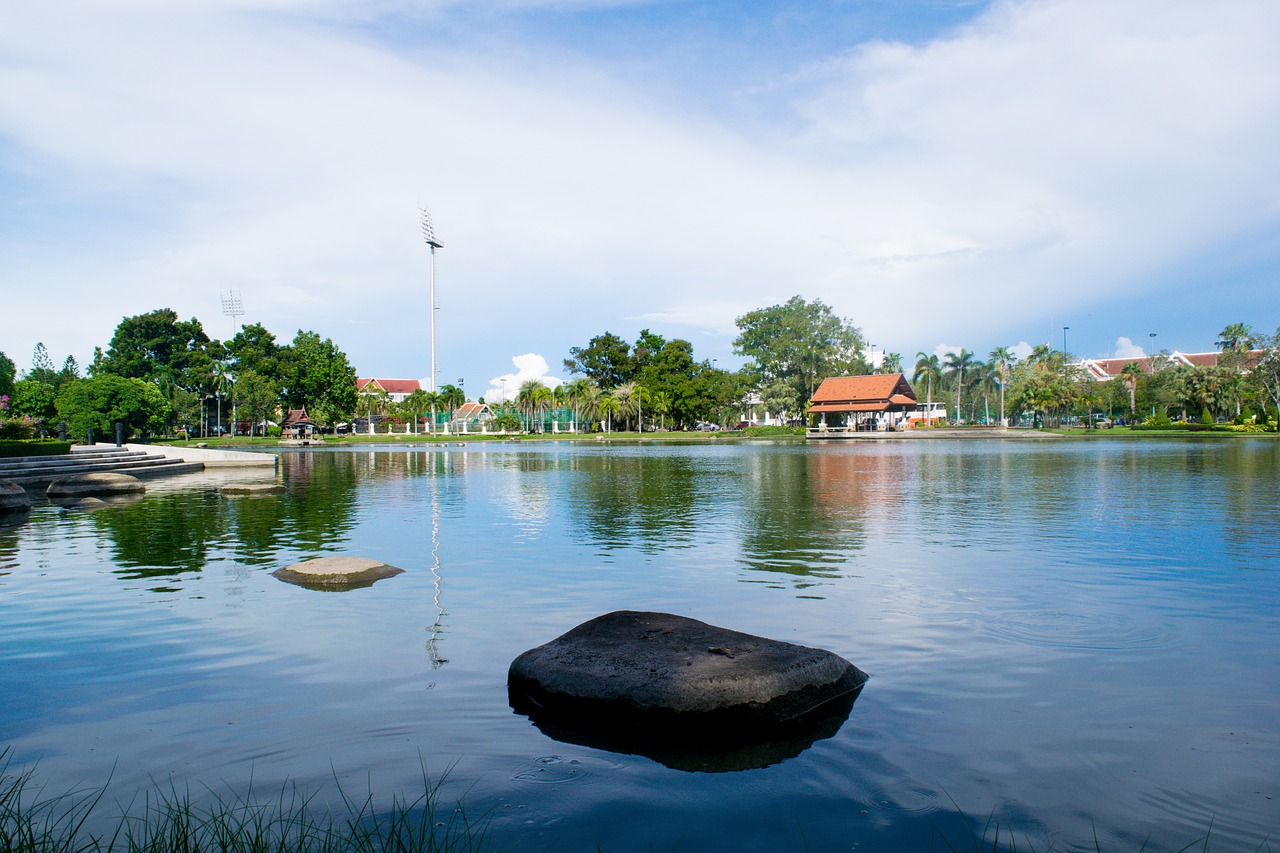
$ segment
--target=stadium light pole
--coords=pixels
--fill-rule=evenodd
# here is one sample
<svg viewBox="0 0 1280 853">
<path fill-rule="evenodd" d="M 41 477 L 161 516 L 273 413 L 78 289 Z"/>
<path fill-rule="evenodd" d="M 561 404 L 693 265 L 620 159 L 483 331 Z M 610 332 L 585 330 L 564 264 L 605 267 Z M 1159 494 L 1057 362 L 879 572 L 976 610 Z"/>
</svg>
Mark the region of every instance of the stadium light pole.
<svg viewBox="0 0 1280 853">
<path fill-rule="evenodd" d="M 240 293 L 235 290 L 230 290 L 221 293 L 222 313 L 232 318 L 233 333 L 232 337 L 238 334 L 239 328 L 238 318 L 244 315 L 244 311 Z M 232 424 L 229 435 L 234 438 L 237 421 L 236 416 L 236 402 L 233 390 L 232 398 L 233 409 L 232 416 Z M 220 403 L 220 388 L 219 391 L 219 427 L 221 414 Z M 234 390 L 234 377 L 232 377 L 232 387 Z"/>
<path fill-rule="evenodd" d="M 430 289 L 430 322 L 431 356 L 430 362 L 431 390 L 433 397 L 431 412 L 432 421 L 431 432 L 434 436 L 436 428 L 436 404 L 433 396 L 438 393 L 436 370 L 436 313 L 438 309 L 436 290 L 436 269 L 435 258 L 436 250 L 443 247 L 436 237 L 432 220 L 428 208 L 422 207 L 420 221 L 422 234 L 431 254 Z"/>
</svg>

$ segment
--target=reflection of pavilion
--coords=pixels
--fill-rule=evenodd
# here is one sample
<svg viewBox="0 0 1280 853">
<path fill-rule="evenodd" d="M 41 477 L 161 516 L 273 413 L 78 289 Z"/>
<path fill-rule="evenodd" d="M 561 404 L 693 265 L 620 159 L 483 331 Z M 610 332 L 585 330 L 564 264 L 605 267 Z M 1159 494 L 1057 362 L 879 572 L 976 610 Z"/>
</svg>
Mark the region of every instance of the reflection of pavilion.
<svg viewBox="0 0 1280 853">
<path fill-rule="evenodd" d="M 808 413 L 818 415 L 818 424 L 806 430 L 809 439 L 841 438 L 860 431 L 891 431 L 908 427 L 908 413 L 918 408 L 916 396 L 902 373 L 862 376 L 832 377 L 824 380 L 814 394 Z"/>
</svg>

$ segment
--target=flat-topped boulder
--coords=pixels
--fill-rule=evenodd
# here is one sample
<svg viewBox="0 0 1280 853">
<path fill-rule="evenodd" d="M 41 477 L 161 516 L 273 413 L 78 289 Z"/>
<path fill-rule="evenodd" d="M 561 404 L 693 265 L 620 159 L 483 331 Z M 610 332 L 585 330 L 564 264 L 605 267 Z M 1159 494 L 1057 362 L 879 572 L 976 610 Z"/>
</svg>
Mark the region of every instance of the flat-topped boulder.
<svg viewBox="0 0 1280 853">
<path fill-rule="evenodd" d="M 759 637 L 667 613 L 619 611 L 591 619 L 550 642 L 519 655 L 509 667 L 508 684 L 512 707 L 555 738 L 658 756 L 695 743 L 702 752 L 689 769 L 732 769 L 699 765 L 716 762 L 704 750 L 781 740 L 808 743 L 838 731 L 868 675 L 833 652 Z"/>
<path fill-rule="evenodd" d="M 219 487 L 219 491 L 223 494 L 231 496 L 278 494 L 285 492 L 285 487 L 277 483 L 241 483 L 237 484 L 226 484 Z"/>
<path fill-rule="evenodd" d="M 310 588 L 326 590 L 343 590 L 367 587 L 380 580 L 400 574 L 405 570 L 372 559 L 346 556 L 333 556 L 313 559 L 272 571 L 273 576 L 283 581 Z"/>
<path fill-rule="evenodd" d="M 27 512 L 31 506 L 30 498 L 25 489 L 13 481 L 5 479 L 0 479 L 0 515 L 12 513 Z"/>
<path fill-rule="evenodd" d="M 57 500 L 70 500 L 86 496 L 131 494 L 145 493 L 145 487 L 141 481 L 130 475 L 115 473 L 99 472 L 67 475 L 51 481 L 46 493 L 49 498 Z"/>
</svg>

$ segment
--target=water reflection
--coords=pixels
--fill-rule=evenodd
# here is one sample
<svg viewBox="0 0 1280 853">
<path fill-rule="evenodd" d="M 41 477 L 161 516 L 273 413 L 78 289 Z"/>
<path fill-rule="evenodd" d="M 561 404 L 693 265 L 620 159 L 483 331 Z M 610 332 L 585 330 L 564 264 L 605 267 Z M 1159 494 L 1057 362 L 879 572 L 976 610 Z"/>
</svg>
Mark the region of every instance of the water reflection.
<svg viewBox="0 0 1280 853">
<path fill-rule="evenodd" d="M 532 702 L 521 690 L 509 690 L 509 701 L 515 713 L 525 716 L 544 734 L 559 742 L 584 746 L 616 753 L 644 756 L 673 769 L 694 772 L 728 772 L 765 768 L 798 756 L 818 741 L 833 737 L 846 721 L 861 690 L 861 685 L 855 690 L 829 702 L 800 718 L 781 725 L 748 732 L 737 730 L 721 733 L 700 729 L 692 733 L 683 732 L 679 724 L 658 722 L 642 725 L 599 717 L 567 717 L 552 713 Z"/>
<path fill-rule="evenodd" d="M 211 547 L 216 547 L 226 533 L 226 513 L 216 492 L 190 492 L 155 495 L 126 505 L 111 506 L 93 513 L 91 517 L 101 538 L 109 543 L 116 574 L 125 580 L 169 576 L 177 573 L 201 571 L 207 562 Z"/>
<path fill-rule="evenodd" d="M 745 497 L 742 531 L 742 563 L 754 570 L 814 579 L 837 577 L 851 554 L 864 546 L 868 495 L 877 488 L 882 476 L 876 470 L 876 457 L 864 457 L 845 448 L 759 454 L 747 457 L 743 492 Z"/>
<path fill-rule="evenodd" d="M 732 471 L 722 460 L 692 457 L 688 455 L 668 453 L 662 449 L 644 450 L 611 448 L 605 451 L 569 457 L 564 495 L 582 534 L 593 544 L 605 551 L 633 547 L 648 554 L 695 545 L 699 538 L 699 525 L 716 510 L 716 502 L 731 492 Z"/>
</svg>

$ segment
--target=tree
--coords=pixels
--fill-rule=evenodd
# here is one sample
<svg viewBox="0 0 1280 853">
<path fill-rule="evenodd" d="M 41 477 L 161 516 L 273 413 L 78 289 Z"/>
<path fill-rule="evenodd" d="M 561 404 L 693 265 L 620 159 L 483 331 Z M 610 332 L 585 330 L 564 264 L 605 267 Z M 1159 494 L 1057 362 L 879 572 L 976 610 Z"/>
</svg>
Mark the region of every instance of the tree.
<svg viewBox="0 0 1280 853">
<path fill-rule="evenodd" d="M 24 378 L 37 381 L 52 387 L 56 385 L 58 378 L 58 372 L 46 347 L 42 342 L 38 342 L 33 351 L 32 368 L 24 374 Z"/>
<path fill-rule="evenodd" d="M 1280 327 L 1273 335 L 1260 334 L 1256 336 L 1256 346 L 1262 350 L 1260 358 L 1251 372 L 1251 378 L 1276 408 L 1280 415 Z M 1280 432 L 1280 417 L 1277 417 L 1277 432 Z"/>
<path fill-rule="evenodd" d="M 999 376 L 1000 394 L 1000 409 L 1002 426 L 1008 426 L 1007 411 L 1005 405 L 1005 388 L 1008 383 L 1010 372 L 1017 359 L 1017 357 L 1008 346 L 999 346 L 989 354 L 990 364 L 997 372 Z"/>
<path fill-rule="evenodd" d="M 0 396 L 11 396 L 14 392 L 14 386 L 16 374 L 16 364 L 2 352 L 0 352 Z"/>
<path fill-rule="evenodd" d="M 570 349 L 570 357 L 563 362 L 565 369 L 573 373 L 582 374 L 594 381 L 600 389 L 609 390 L 634 377 L 636 366 L 629 343 L 608 331 L 591 339 L 586 348 L 574 347 Z M 649 334 L 647 330 L 642 335 L 642 340 Z"/>
<path fill-rule="evenodd" d="M 349 363 L 345 354 L 328 338 L 322 339 L 317 333 L 299 330 L 290 347 L 281 356 L 284 376 L 283 395 L 285 404 L 294 409 L 305 408 L 312 419 L 319 423 L 328 425 L 350 419 L 356 408 L 358 395 L 355 370 Z"/>
<path fill-rule="evenodd" d="M 199 320 L 179 321 L 176 312 L 167 308 L 123 319 L 117 327 L 106 353 L 95 366 L 93 376 L 105 373 L 128 378 L 152 380 L 160 369 L 167 370 L 174 384 L 186 391 L 203 391 L 208 384 L 211 373 L 212 356 L 207 352 L 210 342 Z"/>
<path fill-rule="evenodd" d="M 941 382 L 942 368 L 937 354 L 927 355 L 922 351 L 917 353 L 917 361 L 912 376 L 912 381 L 918 384 L 923 377 L 926 381 L 926 419 L 932 419 L 932 392 L 935 381 Z"/>
<path fill-rule="evenodd" d="M 894 374 L 902 372 L 902 357 L 900 353 L 894 352 L 888 352 L 885 356 L 882 362 L 879 372 L 885 374 Z"/>
<path fill-rule="evenodd" d="M 597 403 L 597 409 L 604 423 L 605 431 L 607 433 L 611 431 L 612 421 L 613 416 L 617 414 L 620 408 L 619 403 L 615 396 L 611 393 L 606 391 L 602 391 Z"/>
<path fill-rule="evenodd" d="M 1248 366 L 1250 352 L 1257 342 L 1256 337 L 1249 326 L 1242 323 L 1235 323 L 1224 328 L 1219 334 L 1217 345 L 1222 349 L 1218 361 L 1218 365 L 1240 376 Z M 1242 408 L 1239 392 L 1244 383 L 1240 382 L 1235 384 L 1236 393 L 1234 397 L 1236 405 L 1236 414 L 1240 415 Z"/>
<path fill-rule="evenodd" d="M 68 424 L 73 435 L 82 436 L 91 428 L 100 436 L 113 436 L 116 422 L 123 423 L 125 437 L 162 433 L 172 423 L 172 409 L 155 385 L 137 378 L 106 374 L 68 383 L 61 389 L 56 400 L 57 415 Z"/>
<path fill-rule="evenodd" d="M 23 415 L 48 421 L 57 417 L 56 402 L 57 393 L 52 385 L 33 379 L 24 379 L 16 382 L 10 402 L 10 410 L 15 415 Z"/>
<path fill-rule="evenodd" d="M 516 395 L 516 404 L 526 415 L 526 420 L 529 426 L 529 431 L 535 431 L 535 410 L 539 407 L 540 392 L 547 390 L 545 384 L 537 379 L 529 379 L 522 383 Z"/>
<path fill-rule="evenodd" d="M 962 347 L 959 352 L 949 352 L 944 360 L 943 367 L 944 375 L 951 377 L 955 383 L 957 424 L 963 421 L 962 410 L 962 399 L 966 381 L 965 377 L 966 371 L 970 371 L 977 363 L 973 353 Z"/>
<path fill-rule="evenodd" d="M 281 388 L 275 379 L 257 373 L 249 368 L 240 374 L 234 387 L 234 398 L 237 408 L 243 412 L 250 424 L 250 432 L 252 436 L 254 425 L 263 424 L 269 418 L 276 414 L 280 406 L 280 396 Z"/>
<path fill-rule="evenodd" d="M 736 323 L 740 333 L 734 342 L 734 353 L 752 359 L 743 369 L 757 388 L 765 388 L 779 382 L 786 384 L 800 401 L 809 401 L 820 380 L 829 376 L 867 371 L 860 354 L 865 345 L 861 331 L 848 320 L 837 317 L 830 307 L 818 300 L 807 302 L 798 294 L 783 304 L 756 310 L 737 318 Z"/>
<path fill-rule="evenodd" d="M 1136 400 L 1135 395 L 1139 379 L 1143 376 L 1143 370 L 1139 363 L 1135 361 L 1130 361 L 1124 365 L 1120 372 L 1120 376 L 1129 394 L 1131 414 L 1136 414 Z"/>
<path fill-rule="evenodd" d="M 281 360 L 288 348 L 279 346 L 274 335 L 260 324 L 250 324 L 242 327 L 225 345 L 232 373 L 237 375 L 246 370 L 252 370 L 259 375 L 279 379 L 284 378 L 284 366 Z"/>
<path fill-rule="evenodd" d="M 660 430 L 665 431 L 665 416 L 671 407 L 671 399 L 670 394 L 665 391 L 656 391 L 651 396 L 651 409 L 660 416 Z"/>
</svg>

